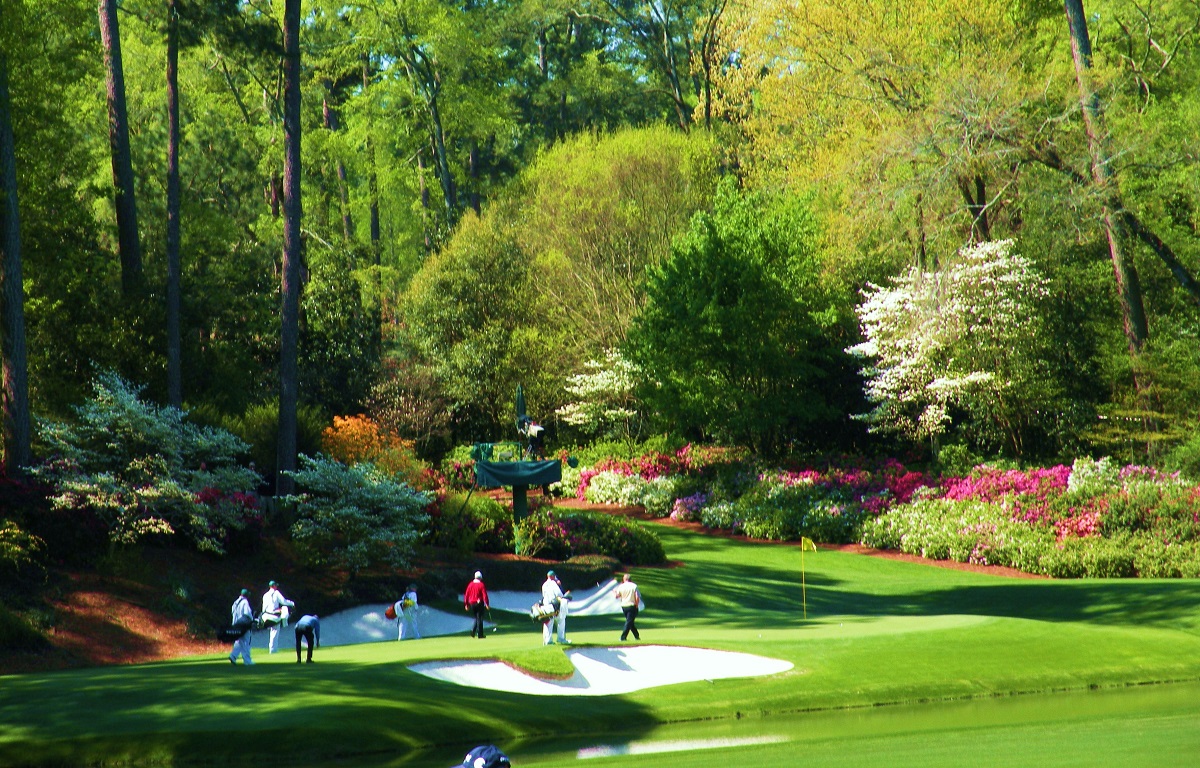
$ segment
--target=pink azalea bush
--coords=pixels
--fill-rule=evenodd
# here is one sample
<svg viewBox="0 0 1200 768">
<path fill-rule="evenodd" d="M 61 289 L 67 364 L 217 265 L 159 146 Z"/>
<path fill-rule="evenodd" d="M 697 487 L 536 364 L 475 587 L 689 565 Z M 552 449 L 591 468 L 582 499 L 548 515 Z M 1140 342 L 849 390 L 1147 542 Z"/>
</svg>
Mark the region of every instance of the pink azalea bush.
<svg viewBox="0 0 1200 768">
<path fill-rule="evenodd" d="M 1031 572 L 1061 577 L 1150 576 L 1200 576 L 1200 488 L 1188 486 L 1176 476 L 1143 466 L 1116 467 L 1108 460 L 1079 459 L 1071 466 L 1010 470 L 979 467 L 967 477 L 943 479 L 941 497 L 899 506 L 864 524 L 862 543 L 942 559 L 1011 566 Z"/>
</svg>

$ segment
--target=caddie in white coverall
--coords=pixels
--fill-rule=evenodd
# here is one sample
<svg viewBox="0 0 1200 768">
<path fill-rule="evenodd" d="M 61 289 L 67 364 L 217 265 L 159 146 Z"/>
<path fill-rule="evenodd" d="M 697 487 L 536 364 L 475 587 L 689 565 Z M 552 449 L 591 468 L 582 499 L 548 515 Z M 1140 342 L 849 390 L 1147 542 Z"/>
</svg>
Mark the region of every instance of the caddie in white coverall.
<svg viewBox="0 0 1200 768">
<path fill-rule="evenodd" d="M 570 644 L 565 635 L 565 620 L 568 612 L 569 592 L 565 593 L 561 590 L 561 585 L 553 570 L 550 570 L 542 587 L 542 603 L 550 610 L 555 611 L 553 618 L 544 622 L 543 627 L 543 644 L 547 645 L 553 643 L 555 623 L 557 625 L 557 641 L 562 644 Z"/>
<path fill-rule="evenodd" d="M 241 656 L 245 665 L 250 665 L 254 663 L 251 658 L 252 625 L 254 620 L 253 612 L 248 599 L 250 593 L 248 589 L 242 589 L 239 596 L 232 605 L 231 612 L 231 624 L 235 626 L 244 625 L 248 628 L 234 643 L 231 654 L 229 658 L 231 663 L 236 664 L 237 656 Z"/>
<path fill-rule="evenodd" d="M 269 583 L 269 590 L 263 595 L 262 606 L 262 614 L 264 621 L 270 622 L 269 643 L 269 653 L 274 654 L 277 649 L 277 637 L 280 629 L 288 627 L 288 620 L 290 613 L 289 609 L 295 606 L 294 602 L 286 599 L 278 589 L 279 584 L 272 579 Z"/>
</svg>

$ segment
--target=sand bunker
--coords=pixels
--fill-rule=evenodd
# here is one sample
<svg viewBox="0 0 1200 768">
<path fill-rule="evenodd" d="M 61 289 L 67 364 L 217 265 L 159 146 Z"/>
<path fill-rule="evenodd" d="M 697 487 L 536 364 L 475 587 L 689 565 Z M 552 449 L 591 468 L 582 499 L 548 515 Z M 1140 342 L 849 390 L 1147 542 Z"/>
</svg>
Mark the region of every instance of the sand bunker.
<svg viewBox="0 0 1200 768">
<path fill-rule="evenodd" d="M 334 646 L 398 640 L 398 623 L 383 616 L 386 605 L 366 605 L 321 617 L 321 645 Z M 420 605 L 417 610 L 417 625 L 421 638 L 470 633 L 474 619 L 464 611 L 456 614 Z M 569 606 L 569 616 L 615 615 L 621 613 L 619 602 L 611 597 L 617 581 L 610 580 L 591 589 L 573 590 Z M 512 612 L 527 615 L 530 607 L 541 599 L 540 592 L 499 591 L 489 595 L 493 610 Z M 494 624 L 489 621 L 484 624 L 490 628 Z"/>
<path fill-rule="evenodd" d="M 570 589 L 569 616 L 589 616 L 622 614 L 619 601 L 614 598 L 612 593 L 617 586 L 616 580 L 611 579 L 590 589 Z M 540 587 L 538 592 L 495 591 L 489 594 L 492 609 L 527 614 L 534 603 L 541 601 Z M 644 610 L 645 604 L 643 600 L 639 605 Z"/>
<path fill-rule="evenodd" d="M 385 604 L 350 609 L 326 616 L 321 616 L 321 646 L 335 646 L 398 640 L 398 622 L 384 617 Z M 468 635 L 473 625 L 473 618 L 464 611 L 457 615 L 420 605 L 417 610 L 417 626 L 422 638 L 458 634 Z"/>
<path fill-rule="evenodd" d="M 742 653 L 685 647 L 659 646 L 629 646 L 608 648 L 578 648 L 565 651 L 575 668 L 574 674 L 567 680 L 545 680 L 536 678 L 498 661 L 427 662 L 410 665 L 409 669 L 428 677 L 465 686 L 532 695 L 576 695 L 595 696 L 624 694 L 652 687 L 688 682 L 778 674 L 794 667 L 791 662 Z"/>
</svg>

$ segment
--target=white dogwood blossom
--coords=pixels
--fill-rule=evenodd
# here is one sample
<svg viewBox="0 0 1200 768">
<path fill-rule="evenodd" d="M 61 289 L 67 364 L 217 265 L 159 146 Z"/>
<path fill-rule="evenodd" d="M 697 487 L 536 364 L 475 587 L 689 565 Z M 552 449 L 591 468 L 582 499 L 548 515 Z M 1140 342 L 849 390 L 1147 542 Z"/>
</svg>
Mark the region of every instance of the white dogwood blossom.
<svg viewBox="0 0 1200 768">
<path fill-rule="evenodd" d="M 955 410 L 970 411 L 1014 399 L 1012 395 L 1037 366 L 1030 356 L 1036 354 L 1040 325 L 1036 305 L 1048 295 L 1047 282 L 1030 261 L 1012 251 L 1012 240 L 966 246 L 946 268 L 928 273 L 912 268 L 887 287 L 869 284 L 863 293 L 865 299 L 857 311 L 864 341 L 846 350 L 861 359 L 867 397 L 875 408 L 862 416 L 876 430 L 897 431 L 915 437 L 933 438 L 947 431 Z"/>
<path fill-rule="evenodd" d="M 624 358 L 617 349 L 606 350 L 604 361 L 591 360 L 585 363 L 587 372 L 571 376 L 566 386 L 567 391 L 577 399 L 556 410 L 557 415 L 569 424 L 582 427 L 592 433 L 602 430 L 630 432 L 630 423 L 639 415 L 634 408 L 633 390 L 637 373 L 635 365 Z"/>
</svg>

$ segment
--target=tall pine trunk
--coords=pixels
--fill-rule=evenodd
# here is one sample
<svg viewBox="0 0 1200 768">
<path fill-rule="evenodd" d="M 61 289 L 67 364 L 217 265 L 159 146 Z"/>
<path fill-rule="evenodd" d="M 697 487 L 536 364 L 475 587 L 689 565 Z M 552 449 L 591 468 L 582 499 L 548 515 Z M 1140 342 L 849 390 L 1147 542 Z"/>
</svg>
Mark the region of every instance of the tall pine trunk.
<svg viewBox="0 0 1200 768">
<path fill-rule="evenodd" d="M 167 185 L 166 194 L 167 216 L 166 249 L 167 283 L 166 290 L 168 402 L 171 406 L 183 408 L 181 344 L 181 286 L 180 217 L 181 200 L 179 162 L 180 128 L 180 112 L 178 82 L 179 25 L 177 0 L 167 0 L 167 60 L 166 69 L 168 132 L 167 141 Z"/>
<path fill-rule="evenodd" d="M 1087 134 L 1093 180 L 1102 201 L 1104 223 L 1129 352 L 1131 356 L 1139 355 L 1149 337 L 1149 332 L 1138 274 L 1132 260 L 1125 251 L 1127 241 L 1123 224 L 1123 207 L 1118 189 L 1109 164 L 1108 136 L 1103 110 L 1091 78 L 1092 52 L 1082 0 L 1064 0 L 1084 125 Z"/>
<path fill-rule="evenodd" d="M 123 291 L 128 297 L 141 287 L 143 271 L 139 241 L 133 172 L 116 0 L 99 0 L 98 11 L 106 77 L 106 89 L 109 118 L 109 134 L 113 180 L 115 188 L 115 202 Z"/>
<path fill-rule="evenodd" d="M 342 223 L 344 241 L 350 242 L 353 238 L 355 230 L 349 204 L 347 174 L 345 163 L 339 157 L 336 161 L 336 173 L 338 189 L 339 210 Z M 340 119 L 335 107 L 331 106 L 330 101 L 333 97 L 333 86 L 332 82 L 327 81 L 327 95 L 323 102 L 323 115 L 324 127 L 332 133 L 337 133 L 340 129 Z"/>
<path fill-rule="evenodd" d="M 280 401 L 279 405 L 276 490 L 278 494 L 285 495 L 294 491 L 294 480 L 286 473 L 295 471 L 297 464 L 297 417 L 299 386 L 298 361 L 300 270 L 302 254 L 301 229 L 301 110 L 299 33 L 301 0 L 286 0 L 283 26 L 284 48 L 284 151 L 283 212 L 284 220 L 281 313 Z"/>
<path fill-rule="evenodd" d="M 0 204 L 0 322 L 0 367 L 3 378 L 3 466 L 9 476 L 19 475 L 31 462 L 31 424 L 28 394 L 27 358 L 23 302 L 24 293 L 23 286 L 17 179 L 8 82 L 7 56 L 0 50 Z"/>
</svg>

